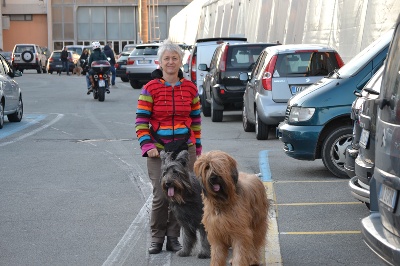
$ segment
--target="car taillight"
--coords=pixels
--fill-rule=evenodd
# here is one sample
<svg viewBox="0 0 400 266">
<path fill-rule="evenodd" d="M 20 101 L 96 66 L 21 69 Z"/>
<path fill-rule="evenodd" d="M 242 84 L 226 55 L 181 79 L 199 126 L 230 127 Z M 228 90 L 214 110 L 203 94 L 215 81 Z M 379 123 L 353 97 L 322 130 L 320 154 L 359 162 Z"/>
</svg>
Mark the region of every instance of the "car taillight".
<svg viewBox="0 0 400 266">
<path fill-rule="evenodd" d="M 344 64 L 344 63 L 342 59 L 338 53 L 335 53 L 335 57 L 338 63 L 339 68 L 341 68 Z"/>
<path fill-rule="evenodd" d="M 47 61 L 52 62 L 55 60 L 53 58 L 48 58 L 50 59 Z"/>
<path fill-rule="evenodd" d="M 159 65 L 159 61 L 157 60 L 155 60 L 155 64 Z"/>
<path fill-rule="evenodd" d="M 274 71 L 277 59 L 277 55 L 274 55 L 269 62 L 266 67 L 264 73 L 262 77 L 262 84 L 264 89 L 267 90 L 271 91 L 272 89 L 272 81 L 273 71 Z"/>
<path fill-rule="evenodd" d="M 191 67 L 191 81 L 195 83 L 196 85 L 196 71 L 197 73 L 196 64 L 196 55 L 194 55 L 192 56 Z"/>
<path fill-rule="evenodd" d="M 128 58 L 127 61 L 127 65 L 133 65 L 135 61 L 136 60 L 134 60 L 130 58 Z"/>
<path fill-rule="evenodd" d="M 116 68 L 120 67 L 119 66 L 119 64 L 117 63 L 113 66 Z"/>
<path fill-rule="evenodd" d="M 222 55 L 222 58 L 219 65 L 219 68 L 221 72 L 225 72 L 226 70 L 226 63 L 228 50 L 228 46 L 226 44 L 224 51 Z"/>
</svg>

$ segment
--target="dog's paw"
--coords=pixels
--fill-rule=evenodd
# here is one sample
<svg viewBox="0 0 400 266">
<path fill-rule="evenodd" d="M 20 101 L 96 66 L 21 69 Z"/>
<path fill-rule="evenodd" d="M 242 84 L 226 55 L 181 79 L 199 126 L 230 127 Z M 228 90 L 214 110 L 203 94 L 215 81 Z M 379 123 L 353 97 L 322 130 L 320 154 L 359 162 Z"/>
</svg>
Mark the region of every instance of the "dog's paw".
<svg viewBox="0 0 400 266">
<path fill-rule="evenodd" d="M 206 253 L 200 252 L 197 256 L 197 258 L 202 259 L 207 259 L 211 257 L 210 254 L 211 253 Z"/>
<path fill-rule="evenodd" d="M 182 257 L 186 257 L 190 256 L 190 252 L 186 251 L 182 249 L 178 251 L 177 250 L 176 255 Z"/>
</svg>

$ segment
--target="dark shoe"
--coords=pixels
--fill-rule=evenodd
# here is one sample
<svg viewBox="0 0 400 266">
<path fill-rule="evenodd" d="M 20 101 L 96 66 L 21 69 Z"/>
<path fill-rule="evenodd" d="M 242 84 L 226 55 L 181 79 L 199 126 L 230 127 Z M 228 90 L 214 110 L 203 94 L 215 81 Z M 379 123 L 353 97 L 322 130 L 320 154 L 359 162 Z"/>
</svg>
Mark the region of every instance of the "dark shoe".
<svg viewBox="0 0 400 266">
<path fill-rule="evenodd" d="M 93 90 L 92 87 L 89 87 L 87 93 L 88 96 Z"/>
<path fill-rule="evenodd" d="M 167 241 L 166 248 L 167 251 L 173 251 L 175 252 L 181 250 L 182 248 L 181 244 L 179 242 L 177 237 L 167 237 Z"/>
<path fill-rule="evenodd" d="M 109 94 L 110 92 L 109 88 L 106 88 L 106 93 Z"/>
<path fill-rule="evenodd" d="M 160 253 L 162 249 L 163 243 L 160 243 L 152 242 L 150 248 L 148 250 L 149 254 L 156 254 Z"/>
</svg>

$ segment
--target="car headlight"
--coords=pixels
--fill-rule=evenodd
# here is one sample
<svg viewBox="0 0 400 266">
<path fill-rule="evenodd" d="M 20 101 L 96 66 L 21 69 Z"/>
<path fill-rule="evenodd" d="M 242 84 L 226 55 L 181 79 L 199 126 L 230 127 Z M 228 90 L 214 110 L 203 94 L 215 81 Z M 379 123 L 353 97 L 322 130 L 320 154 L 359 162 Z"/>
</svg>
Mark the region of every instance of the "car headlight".
<svg viewBox="0 0 400 266">
<path fill-rule="evenodd" d="M 310 120 L 313 115 L 315 111 L 315 108 L 306 108 L 295 106 L 294 105 L 291 109 L 289 117 L 289 122 L 300 122 Z"/>
</svg>

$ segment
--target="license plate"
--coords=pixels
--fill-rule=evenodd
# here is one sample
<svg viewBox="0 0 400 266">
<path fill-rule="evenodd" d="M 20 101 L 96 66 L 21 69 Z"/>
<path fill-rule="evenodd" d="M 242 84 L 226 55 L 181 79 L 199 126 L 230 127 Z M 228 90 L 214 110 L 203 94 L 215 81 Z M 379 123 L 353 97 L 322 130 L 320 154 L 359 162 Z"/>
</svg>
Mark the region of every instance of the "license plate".
<svg viewBox="0 0 400 266">
<path fill-rule="evenodd" d="M 105 80 L 99 80 L 99 87 L 105 87 Z"/>
<path fill-rule="evenodd" d="M 359 144 L 362 148 L 366 149 L 367 145 L 368 145 L 369 137 L 370 132 L 368 130 L 362 129 L 362 130 L 360 138 Z"/>
<path fill-rule="evenodd" d="M 298 94 L 297 93 L 302 91 L 306 89 L 309 86 L 303 86 L 293 85 L 291 86 L 290 87 L 291 91 L 292 95 Z"/>
<path fill-rule="evenodd" d="M 62 68 L 62 66 L 60 65 L 56 65 L 56 68 Z"/>
<path fill-rule="evenodd" d="M 151 62 L 151 60 L 138 60 L 138 64 L 150 64 Z"/>
<path fill-rule="evenodd" d="M 395 206 L 397 195 L 397 190 L 395 190 L 383 184 L 382 184 L 379 196 L 379 200 L 384 204 L 387 206 L 389 211 L 393 212 Z"/>
</svg>

